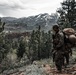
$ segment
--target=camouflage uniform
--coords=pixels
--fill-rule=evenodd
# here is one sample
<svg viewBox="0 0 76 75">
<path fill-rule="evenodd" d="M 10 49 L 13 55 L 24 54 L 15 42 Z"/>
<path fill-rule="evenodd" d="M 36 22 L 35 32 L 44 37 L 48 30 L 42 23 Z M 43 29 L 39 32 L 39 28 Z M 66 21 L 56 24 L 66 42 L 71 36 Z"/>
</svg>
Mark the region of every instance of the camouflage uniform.
<svg viewBox="0 0 76 75">
<path fill-rule="evenodd" d="M 64 36 L 64 49 L 65 47 L 64 52 L 64 62 L 66 59 L 66 65 L 70 64 L 69 63 L 69 55 L 71 54 L 72 56 L 71 44 L 68 37 L 67 39 L 65 35 Z M 64 63 L 64 65 L 65 65 L 65 64 Z"/>
<path fill-rule="evenodd" d="M 72 56 L 72 51 L 70 47 L 69 48 L 68 44 L 65 44 L 64 55 L 63 53 L 64 57 L 64 61 L 65 61 L 67 62 L 63 65 L 66 65 L 64 66 L 69 65 L 69 55 L 71 54 Z"/>
<path fill-rule="evenodd" d="M 64 49 L 64 37 L 63 33 L 59 32 L 57 33 L 56 33 L 52 35 L 53 43 L 53 52 L 52 50 L 53 54 L 53 61 L 54 61 L 56 66 L 59 71 L 61 71 L 64 60 L 64 55 L 63 57 Z"/>
</svg>

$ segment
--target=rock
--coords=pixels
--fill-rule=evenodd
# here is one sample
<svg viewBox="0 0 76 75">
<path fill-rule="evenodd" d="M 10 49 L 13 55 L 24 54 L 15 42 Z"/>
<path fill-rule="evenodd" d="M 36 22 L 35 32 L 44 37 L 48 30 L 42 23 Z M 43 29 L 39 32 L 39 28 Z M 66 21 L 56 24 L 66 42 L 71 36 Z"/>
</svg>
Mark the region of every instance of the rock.
<svg viewBox="0 0 76 75">
<path fill-rule="evenodd" d="M 76 75 L 76 71 L 75 71 L 71 73 L 73 74 L 71 75 Z"/>
<path fill-rule="evenodd" d="M 8 70 L 5 70 L 3 73 L 3 75 L 6 75 L 8 72 Z"/>
<path fill-rule="evenodd" d="M 43 68 L 39 68 L 38 65 L 37 65 L 31 64 L 33 65 L 28 66 L 26 69 L 25 75 L 45 75 L 44 72 Z"/>
<path fill-rule="evenodd" d="M 47 65 L 43 65 L 44 71 L 46 74 L 50 74 L 50 73 L 52 69 L 50 66 L 51 65 L 45 64 Z"/>
<path fill-rule="evenodd" d="M 10 70 L 5 70 L 3 73 L 3 75 L 7 75 L 12 74 L 20 71 L 17 69 L 12 69 Z"/>
<path fill-rule="evenodd" d="M 35 61 L 33 61 L 33 64 L 35 65 L 39 64 Z"/>
</svg>

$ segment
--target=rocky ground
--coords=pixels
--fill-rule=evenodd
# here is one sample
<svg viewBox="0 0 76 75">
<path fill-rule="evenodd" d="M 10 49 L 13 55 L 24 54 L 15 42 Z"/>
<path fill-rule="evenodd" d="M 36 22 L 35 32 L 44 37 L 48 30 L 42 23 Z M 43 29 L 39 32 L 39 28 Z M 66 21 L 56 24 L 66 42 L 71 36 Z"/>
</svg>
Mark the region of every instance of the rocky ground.
<svg viewBox="0 0 76 75">
<path fill-rule="evenodd" d="M 76 75 L 76 52 L 73 52 L 73 54 L 70 58 L 70 64 L 67 68 L 63 68 L 62 71 L 62 73 L 58 73 L 56 69 L 55 65 L 50 57 L 50 59 L 43 59 L 39 61 L 33 61 L 33 63 L 31 64 L 25 64 L 30 62 L 29 61 L 28 59 L 26 62 L 24 62 L 19 64 L 19 67 L 17 62 L 17 67 L 9 69 L 3 71 L 0 75 Z M 25 58 L 25 60 L 26 60 L 26 59 Z M 9 61 L 9 63 L 10 63 L 10 62 Z M 20 65 L 21 65 L 21 66 L 20 67 Z"/>
<path fill-rule="evenodd" d="M 31 64 L 26 66 L 21 66 L 23 67 L 16 68 L 9 70 L 2 71 L 4 72 L 0 74 L 1 75 L 76 75 L 76 64 L 72 64 L 67 67 L 69 68 L 63 68 L 62 73 L 58 73 L 55 67 L 54 63 L 51 63 L 53 62 L 49 60 L 51 59 L 43 59 L 45 60 L 35 61 Z"/>
</svg>

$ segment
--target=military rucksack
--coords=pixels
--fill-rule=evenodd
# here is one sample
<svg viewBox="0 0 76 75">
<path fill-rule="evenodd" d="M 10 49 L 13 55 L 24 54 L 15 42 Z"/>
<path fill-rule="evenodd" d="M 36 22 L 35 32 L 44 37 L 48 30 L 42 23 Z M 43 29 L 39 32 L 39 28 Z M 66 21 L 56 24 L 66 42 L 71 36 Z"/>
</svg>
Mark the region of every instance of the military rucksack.
<svg viewBox="0 0 76 75">
<path fill-rule="evenodd" d="M 75 44 L 76 42 L 75 30 L 72 28 L 64 28 L 63 31 L 64 37 L 64 41 L 65 45 L 66 43 Z"/>
</svg>

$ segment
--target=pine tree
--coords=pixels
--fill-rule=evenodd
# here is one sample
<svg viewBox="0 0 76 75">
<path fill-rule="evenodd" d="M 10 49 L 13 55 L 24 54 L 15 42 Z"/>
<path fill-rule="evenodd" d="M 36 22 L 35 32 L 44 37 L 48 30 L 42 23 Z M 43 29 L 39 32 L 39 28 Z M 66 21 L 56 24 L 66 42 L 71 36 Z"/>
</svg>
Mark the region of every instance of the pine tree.
<svg viewBox="0 0 76 75">
<path fill-rule="evenodd" d="M 39 26 L 37 30 L 32 32 L 30 42 L 30 47 L 32 51 L 32 62 L 34 60 L 41 59 L 41 27 Z"/>
<path fill-rule="evenodd" d="M 48 59 L 50 55 L 51 57 L 51 51 L 52 47 L 51 49 L 52 45 L 51 47 L 52 43 L 51 32 L 52 31 L 48 31 L 48 36 L 46 44 L 47 48 L 46 47 L 47 51 L 47 52 Z"/>
<path fill-rule="evenodd" d="M 57 9 L 59 10 L 57 11 L 60 15 L 60 17 L 59 17 L 57 22 L 58 24 L 58 26 L 59 24 L 61 29 L 62 29 L 68 26 L 65 24 L 69 24 L 66 22 L 65 14 L 64 16 L 65 12 L 61 9 Z"/>
<path fill-rule="evenodd" d="M 1 18 L 0 21 L 0 31 L 1 33 L 4 29 L 5 22 L 1 22 Z"/>
<path fill-rule="evenodd" d="M 40 41 L 41 45 L 41 49 L 40 54 L 41 58 L 46 58 L 46 54 L 45 43 L 47 39 L 46 37 L 47 37 L 44 32 L 45 31 L 41 31 L 41 40 Z"/>
<path fill-rule="evenodd" d="M 41 47 L 40 38 L 41 34 L 40 30 L 41 28 L 40 25 L 37 32 L 38 36 L 37 34 L 38 38 L 38 59 L 42 58 L 41 57 Z"/>
<path fill-rule="evenodd" d="M 61 10 L 62 8 L 61 12 L 59 12 L 60 10 L 58 10 L 58 11 L 60 15 L 61 20 L 64 15 L 64 18 L 62 19 L 64 19 L 62 23 L 64 23 L 63 26 L 64 24 L 69 25 L 66 27 L 73 27 L 76 23 L 76 12 L 75 14 L 76 10 L 76 1 L 74 0 L 66 0 L 64 1 L 63 1 L 62 6 Z"/>
<path fill-rule="evenodd" d="M 4 38 L 2 31 L 3 33 L 5 22 L 3 24 L 3 21 L 2 23 L 0 18 L 0 20 L 0 64 L 3 58 L 4 60 L 5 55 L 5 51 L 6 51 L 4 48 L 5 41 Z"/>
<path fill-rule="evenodd" d="M 17 50 L 17 56 L 19 59 L 20 60 L 23 56 L 26 50 L 25 49 L 25 42 L 21 39 L 19 43 L 19 46 Z"/>
<path fill-rule="evenodd" d="M 31 36 L 29 44 L 29 48 L 30 52 L 29 50 L 31 60 L 33 61 L 37 59 L 38 59 L 38 46 L 37 35 L 37 31 L 35 31 L 33 30 L 31 34 Z"/>
</svg>

